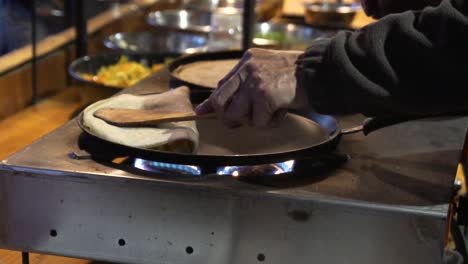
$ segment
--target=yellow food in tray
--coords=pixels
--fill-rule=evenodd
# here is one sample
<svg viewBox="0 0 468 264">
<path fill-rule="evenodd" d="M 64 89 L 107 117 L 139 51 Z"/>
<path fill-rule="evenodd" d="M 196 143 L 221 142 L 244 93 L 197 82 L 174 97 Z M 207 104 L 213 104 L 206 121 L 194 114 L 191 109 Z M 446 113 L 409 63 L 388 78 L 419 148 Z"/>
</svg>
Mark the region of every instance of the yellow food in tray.
<svg viewBox="0 0 468 264">
<path fill-rule="evenodd" d="M 164 65 L 163 63 L 159 64 L 155 64 L 150 68 L 142 64 L 135 62 L 129 61 L 128 56 L 122 56 L 116 64 L 107 66 L 102 66 L 99 70 L 96 75 L 81 73 L 81 77 L 89 81 L 92 81 L 109 86 L 118 87 L 122 87 L 122 88 L 130 86 L 138 82 L 152 73 L 156 71 L 161 69 Z"/>
</svg>

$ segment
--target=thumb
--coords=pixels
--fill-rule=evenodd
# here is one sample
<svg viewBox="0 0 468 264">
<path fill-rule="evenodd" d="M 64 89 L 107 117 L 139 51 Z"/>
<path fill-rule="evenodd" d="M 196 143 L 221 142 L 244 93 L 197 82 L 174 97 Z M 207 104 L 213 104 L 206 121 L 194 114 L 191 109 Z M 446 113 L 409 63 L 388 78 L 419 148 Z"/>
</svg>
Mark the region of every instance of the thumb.
<svg viewBox="0 0 468 264">
<path fill-rule="evenodd" d="M 212 105 L 210 98 L 209 98 L 205 100 L 200 104 L 196 107 L 195 112 L 198 115 L 204 114 L 211 113 L 215 111 Z"/>
</svg>

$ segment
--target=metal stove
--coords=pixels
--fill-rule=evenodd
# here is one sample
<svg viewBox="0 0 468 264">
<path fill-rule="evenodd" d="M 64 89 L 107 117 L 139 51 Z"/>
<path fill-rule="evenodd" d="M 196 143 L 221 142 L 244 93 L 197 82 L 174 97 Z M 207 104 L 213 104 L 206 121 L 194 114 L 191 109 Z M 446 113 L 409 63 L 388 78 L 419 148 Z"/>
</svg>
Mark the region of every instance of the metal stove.
<svg viewBox="0 0 468 264">
<path fill-rule="evenodd" d="M 177 167 L 174 173 L 174 164 L 161 164 L 132 157 L 112 161 L 93 159 L 80 152 L 77 140 L 82 132 L 74 120 L 3 161 L 0 167 L 0 247 L 10 249 L 125 263 L 148 263 L 189 264 L 206 263 L 227 264 L 290 263 L 367 264 L 440 264 L 446 237 L 449 207 L 453 195 L 455 174 L 468 118 L 459 118 L 448 120 L 411 122 L 387 128 L 367 136 L 357 134 L 344 136 L 337 150 L 350 156 L 350 160 L 336 167 L 318 170 L 308 169 L 297 170 L 294 160 L 259 168 L 255 172 L 272 175 L 271 180 L 243 181 L 242 168 L 225 167 L 210 173 L 204 173 L 193 166 Z M 344 116 L 339 118 L 343 127 L 354 125 L 362 119 L 356 116 Z M 155 81 L 167 86 L 167 79 L 161 73 L 154 76 L 152 87 Z M 144 85 L 130 90 L 130 92 L 144 91 Z M 289 173 L 288 178 L 277 178 L 272 176 Z"/>
</svg>

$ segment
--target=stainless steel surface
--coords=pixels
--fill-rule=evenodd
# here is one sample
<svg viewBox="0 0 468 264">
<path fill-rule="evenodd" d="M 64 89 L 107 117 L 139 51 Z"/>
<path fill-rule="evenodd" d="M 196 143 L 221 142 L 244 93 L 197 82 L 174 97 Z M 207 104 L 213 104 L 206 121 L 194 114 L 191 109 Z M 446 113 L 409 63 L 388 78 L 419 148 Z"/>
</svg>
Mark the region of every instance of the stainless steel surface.
<svg viewBox="0 0 468 264">
<path fill-rule="evenodd" d="M 127 263 L 187 263 L 194 264 L 211 263 L 226 264 L 235 263 L 242 264 L 259 263 L 259 259 L 265 258 L 265 263 L 281 264 L 287 262 L 293 263 L 366 264 L 415 264 L 441 264 L 441 255 L 446 207 L 417 208 L 401 207 L 397 210 L 379 205 L 365 205 L 358 202 L 333 200 L 316 194 L 297 194 L 293 197 L 270 190 L 252 190 L 251 186 L 237 182 L 228 183 L 232 188 L 216 188 L 229 181 L 211 182 L 208 189 L 205 184 L 175 184 L 168 182 L 129 179 L 120 174 L 118 170 L 108 170 L 108 176 L 91 173 L 59 173 L 52 171 L 38 171 L 12 167 L 10 171 L 4 171 L 0 180 L 2 195 L 1 225 L 0 245 L 7 248 Z"/>
<path fill-rule="evenodd" d="M 147 31 L 145 32 L 122 32 L 113 34 L 105 38 L 103 42 L 106 47 L 114 50 L 118 50 L 134 52 L 158 53 L 171 54 L 181 54 L 198 52 L 206 50 L 207 42 L 207 37 L 203 35 L 194 33 L 184 32 Z"/>
<path fill-rule="evenodd" d="M 455 118 L 448 120 L 411 122 L 387 128 L 365 137 L 359 134 L 345 135 L 338 150 L 351 155 L 351 160 L 341 167 L 320 173 L 308 172 L 292 181 L 271 182 L 266 185 L 253 184 L 226 177 L 208 177 L 195 180 L 180 180 L 127 171 L 117 164 L 105 163 L 87 159 L 69 159 L 68 154 L 79 149 L 77 139 L 81 132 L 74 120 L 3 161 L 0 170 L 0 247 L 7 248 L 120 262 L 143 263 L 208 263 L 231 264 L 267 263 L 392 264 L 441 264 L 447 212 L 453 186 L 456 165 L 462 144 L 468 118 Z M 124 92 L 143 93 L 165 90 L 168 80 L 166 72 L 161 72 Z M 363 120 L 358 116 L 339 117 L 343 127 L 354 126 Z"/>
</svg>

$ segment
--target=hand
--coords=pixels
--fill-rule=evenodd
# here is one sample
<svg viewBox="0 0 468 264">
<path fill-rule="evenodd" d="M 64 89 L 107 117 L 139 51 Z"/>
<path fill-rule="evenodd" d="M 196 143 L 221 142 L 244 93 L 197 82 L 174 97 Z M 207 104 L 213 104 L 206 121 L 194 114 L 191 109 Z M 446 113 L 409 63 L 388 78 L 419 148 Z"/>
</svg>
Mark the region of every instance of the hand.
<svg viewBox="0 0 468 264">
<path fill-rule="evenodd" d="M 439 4 L 442 0 L 361 0 L 361 3 L 364 9 L 365 13 L 369 16 L 376 18 L 380 18 L 386 15 L 393 13 L 397 13 L 409 10 L 418 10 L 422 9 L 427 6 L 435 5 Z"/>
<path fill-rule="evenodd" d="M 216 112 L 221 120 L 229 127 L 237 127 L 243 124 L 261 128 L 272 126 L 280 120 L 285 114 L 288 108 L 295 100 L 297 96 L 296 67 L 296 62 L 299 56 L 304 52 L 296 51 L 283 51 L 259 49 L 255 48 L 247 51 L 239 62 L 218 84 L 218 88 L 212 93 L 210 97 L 196 108 L 197 114 Z"/>
</svg>

